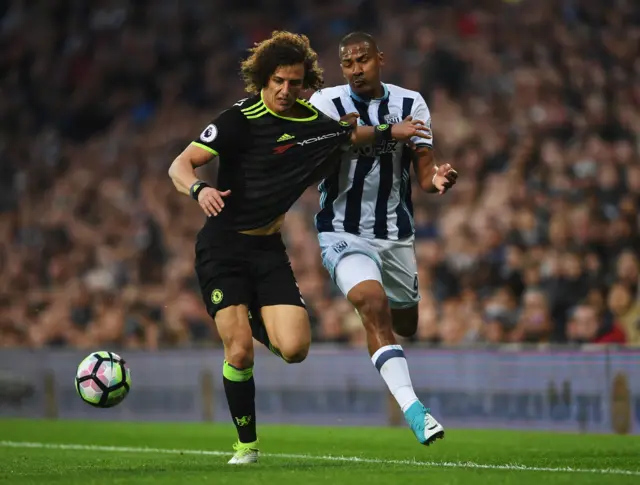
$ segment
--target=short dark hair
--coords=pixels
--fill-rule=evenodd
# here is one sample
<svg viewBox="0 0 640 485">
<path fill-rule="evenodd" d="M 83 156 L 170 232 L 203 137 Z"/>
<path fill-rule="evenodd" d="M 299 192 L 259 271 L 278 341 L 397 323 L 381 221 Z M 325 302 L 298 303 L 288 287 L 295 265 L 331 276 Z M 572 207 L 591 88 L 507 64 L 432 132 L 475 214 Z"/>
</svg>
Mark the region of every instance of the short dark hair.
<svg viewBox="0 0 640 485">
<path fill-rule="evenodd" d="M 369 42 L 378 52 L 378 47 L 377 43 L 375 39 L 372 35 L 362 31 L 357 31 L 348 34 L 342 38 L 339 44 L 339 49 L 341 49 L 345 46 L 363 42 Z"/>
<path fill-rule="evenodd" d="M 241 63 L 241 74 L 245 84 L 246 91 L 256 94 L 267 85 L 270 77 L 281 66 L 289 66 L 302 63 L 305 69 L 303 84 L 303 89 L 320 89 L 323 84 L 323 70 L 319 67 L 317 53 L 311 48 L 309 40 L 305 35 L 282 31 L 274 31 L 271 37 L 259 43 L 249 50 L 250 56 Z"/>
</svg>

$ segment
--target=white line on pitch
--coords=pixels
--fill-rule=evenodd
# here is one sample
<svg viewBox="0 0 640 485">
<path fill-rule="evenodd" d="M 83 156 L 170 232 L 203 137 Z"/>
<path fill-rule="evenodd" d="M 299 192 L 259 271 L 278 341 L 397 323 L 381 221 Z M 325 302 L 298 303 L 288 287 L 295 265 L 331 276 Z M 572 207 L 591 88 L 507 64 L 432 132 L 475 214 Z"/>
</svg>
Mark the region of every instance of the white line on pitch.
<svg viewBox="0 0 640 485">
<path fill-rule="evenodd" d="M 610 468 L 596 469 L 591 469 L 567 467 L 540 467 L 517 464 L 484 464 L 472 462 L 443 462 L 408 460 L 390 460 L 342 456 L 275 453 L 261 453 L 261 457 L 290 459 L 313 460 L 373 464 L 452 468 L 479 469 L 514 471 L 597 474 L 616 475 L 640 476 L 640 471 Z M 217 456 L 230 456 L 231 452 L 208 450 L 180 449 L 166 449 L 142 447 L 132 447 L 47 443 L 11 441 L 0 441 L 0 447 L 13 448 L 28 448 L 85 451 L 104 451 L 161 454 L 171 454 Z"/>
</svg>

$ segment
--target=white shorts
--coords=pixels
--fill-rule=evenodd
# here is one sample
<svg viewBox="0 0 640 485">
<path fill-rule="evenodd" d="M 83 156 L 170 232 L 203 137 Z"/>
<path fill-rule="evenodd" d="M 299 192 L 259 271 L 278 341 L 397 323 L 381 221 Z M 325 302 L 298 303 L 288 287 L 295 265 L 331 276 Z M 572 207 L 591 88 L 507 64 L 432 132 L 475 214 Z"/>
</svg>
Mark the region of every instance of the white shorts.
<svg viewBox="0 0 640 485">
<path fill-rule="evenodd" d="M 349 233 L 339 232 L 321 232 L 318 236 L 323 264 L 334 282 L 336 281 L 336 269 L 344 257 L 353 254 L 360 254 L 370 257 L 377 265 L 381 274 L 382 283 L 390 304 L 391 308 L 407 308 L 415 306 L 420 300 L 418 285 L 418 276 L 413 237 L 397 241 L 388 240 L 363 238 Z M 368 274 L 363 274 L 361 281 L 369 279 Z M 357 275 L 354 275 L 357 282 Z"/>
</svg>

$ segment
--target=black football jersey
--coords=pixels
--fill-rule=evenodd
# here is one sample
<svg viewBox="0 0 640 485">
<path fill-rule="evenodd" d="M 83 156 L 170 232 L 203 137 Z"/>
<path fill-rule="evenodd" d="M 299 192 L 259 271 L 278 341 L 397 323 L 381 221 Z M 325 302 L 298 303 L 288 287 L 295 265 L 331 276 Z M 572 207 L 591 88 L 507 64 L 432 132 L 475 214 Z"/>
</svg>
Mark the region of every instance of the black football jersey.
<svg viewBox="0 0 640 485">
<path fill-rule="evenodd" d="M 238 102 L 223 112 L 207 126 L 193 143 L 219 157 L 218 190 L 231 190 L 231 194 L 224 199 L 225 207 L 219 215 L 208 219 L 203 232 L 210 225 L 217 230 L 221 228 L 236 231 L 245 231 L 265 227 L 285 214 L 306 189 L 326 176 L 335 169 L 340 160 L 340 156 L 349 145 L 352 128 L 348 124 L 330 119 L 302 98 L 296 101 L 309 112 L 309 117 L 298 119 L 283 117 L 271 111 L 259 95 Z"/>
</svg>

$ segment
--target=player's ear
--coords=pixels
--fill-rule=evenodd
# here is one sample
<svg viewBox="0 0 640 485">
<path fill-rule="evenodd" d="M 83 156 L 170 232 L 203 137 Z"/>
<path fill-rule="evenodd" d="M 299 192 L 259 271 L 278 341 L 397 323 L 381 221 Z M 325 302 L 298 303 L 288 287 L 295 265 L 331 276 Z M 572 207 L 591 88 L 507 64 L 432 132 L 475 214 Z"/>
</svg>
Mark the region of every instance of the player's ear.
<svg viewBox="0 0 640 485">
<path fill-rule="evenodd" d="M 382 52 L 378 52 L 378 57 L 379 63 L 382 67 L 384 64 L 384 53 Z"/>
</svg>

